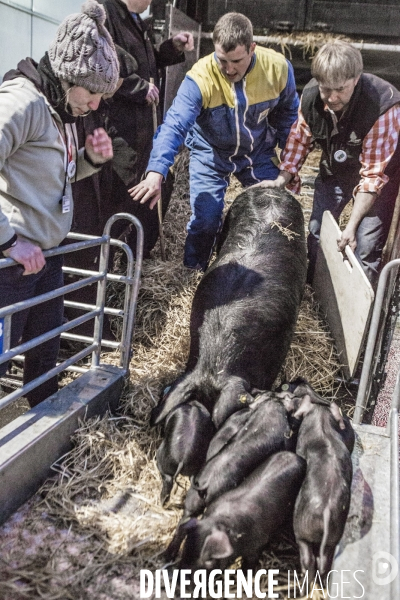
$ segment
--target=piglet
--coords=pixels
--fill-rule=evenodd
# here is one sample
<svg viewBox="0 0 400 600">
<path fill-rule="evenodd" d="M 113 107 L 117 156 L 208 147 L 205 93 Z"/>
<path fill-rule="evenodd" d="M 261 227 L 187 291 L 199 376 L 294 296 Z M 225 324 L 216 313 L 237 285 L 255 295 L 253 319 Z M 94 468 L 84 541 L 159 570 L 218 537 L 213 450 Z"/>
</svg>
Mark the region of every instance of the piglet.
<svg viewBox="0 0 400 600">
<path fill-rule="evenodd" d="M 314 404 L 328 408 L 332 416 L 336 422 L 336 427 L 339 431 L 341 438 L 351 454 L 353 450 L 355 439 L 354 431 L 349 418 L 343 414 L 340 408 L 336 403 L 325 398 L 316 393 L 308 382 L 303 378 L 296 378 L 298 379 L 283 385 L 281 392 L 275 392 L 275 396 L 281 400 L 287 411 L 290 425 L 297 430 L 295 423 L 299 425 L 302 419 L 311 409 Z"/>
<path fill-rule="evenodd" d="M 201 514 L 204 508 L 222 494 L 237 486 L 260 464 L 270 455 L 281 450 L 294 450 L 290 429 L 285 408 L 280 400 L 271 393 L 262 394 L 248 407 L 232 415 L 216 433 L 210 444 L 206 463 L 193 479 L 185 501 L 183 519 Z"/>
<path fill-rule="evenodd" d="M 175 479 L 178 474 L 190 477 L 196 475 L 205 461 L 209 444 L 215 432 L 215 428 L 208 410 L 196 400 L 177 408 L 168 415 L 166 422 L 164 439 L 158 449 L 156 455 L 157 466 L 161 475 L 163 484 L 160 498 L 163 505 L 168 501 Z"/>
<path fill-rule="evenodd" d="M 306 463 L 302 458 L 291 452 L 283 451 L 271 456 L 249 475 L 237 488 L 225 493 L 210 504 L 201 520 L 193 518 L 181 523 L 167 551 L 168 559 L 175 559 L 182 541 L 186 538 L 179 567 L 186 569 L 226 569 L 237 557 L 242 556 L 242 569 L 254 568 L 261 550 L 292 514 L 296 498 L 305 475 Z"/>
<path fill-rule="evenodd" d="M 306 394 L 300 401 L 299 407 L 294 415 L 298 419 L 302 419 L 298 435 L 296 453 L 307 461 L 307 473 L 296 502 L 294 514 L 294 531 L 299 548 L 302 571 L 308 571 L 308 582 L 314 581 L 317 569 L 323 581 L 331 568 L 336 547 L 342 536 L 349 510 L 352 475 L 351 451 L 354 445 L 354 431 L 348 418 L 342 415 L 344 429 L 340 428 L 339 409 L 333 402 L 330 407 L 313 403 L 310 395 Z"/>
</svg>

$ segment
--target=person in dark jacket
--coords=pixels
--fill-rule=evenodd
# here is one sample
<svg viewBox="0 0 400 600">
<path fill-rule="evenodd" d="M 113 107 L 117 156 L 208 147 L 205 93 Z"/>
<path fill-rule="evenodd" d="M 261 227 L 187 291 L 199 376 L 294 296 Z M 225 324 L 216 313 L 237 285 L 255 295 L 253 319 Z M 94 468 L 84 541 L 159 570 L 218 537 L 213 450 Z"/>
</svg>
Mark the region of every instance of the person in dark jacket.
<svg viewBox="0 0 400 600">
<path fill-rule="evenodd" d="M 298 100 L 292 66 L 283 55 L 267 48 L 258 47 L 254 41 L 252 24 L 244 14 L 230 12 L 219 18 L 213 33 L 214 52 L 200 59 L 186 75 L 156 137 L 148 165 L 146 179 L 129 190 L 133 199 L 154 207 L 161 194 L 161 184 L 183 141 L 190 150 L 190 199 L 192 214 L 189 222 L 184 254 L 184 265 L 190 268 L 204 271 L 207 267 L 222 218 L 225 191 L 232 173 L 246 187 L 266 179 L 272 179 L 278 175 L 276 146 L 284 147 L 288 133 L 297 116 Z"/>
<path fill-rule="evenodd" d="M 158 223 L 157 212 L 133 202 L 126 190 L 139 182 L 144 173 L 150 154 L 154 132 L 153 119 L 153 104 L 157 106 L 157 123 L 161 123 L 161 115 L 159 105 L 159 69 L 185 61 L 184 50 L 193 50 L 193 38 L 191 33 L 183 32 L 166 41 L 156 50 L 152 43 L 150 25 L 139 16 L 149 7 L 151 0 L 100 0 L 107 14 L 106 25 L 115 43 L 126 51 L 136 60 L 138 70 L 123 79 L 123 83 L 110 102 L 108 132 L 112 138 L 114 152 L 112 176 L 112 189 L 115 212 L 131 212 L 141 221 L 144 228 L 144 258 L 148 257 L 158 238 Z M 120 237 L 129 244 L 134 252 L 136 248 L 136 230 L 124 222 L 115 224 L 111 234 L 115 237 Z M 163 203 L 165 212 L 168 199 L 165 197 Z"/>
<path fill-rule="evenodd" d="M 347 42 L 335 40 L 324 45 L 313 59 L 311 72 L 314 78 L 305 87 L 302 95 L 298 118 L 292 128 L 281 157 L 280 174 L 274 181 L 264 181 L 261 185 L 267 187 L 287 187 L 295 192 L 300 192 L 300 182 L 298 172 L 316 142 L 322 148 L 322 154 L 315 189 L 312 213 L 310 218 L 308 244 L 309 259 L 308 280 L 312 284 L 315 268 L 322 218 L 325 210 L 330 210 L 337 221 L 347 203 L 353 198 L 353 206 L 350 218 L 338 241 L 338 250 L 343 251 L 347 243 L 357 257 L 372 285 L 376 287 L 381 263 L 381 256 L 389 231 L 400 181 L 400 146 L 399 141 L 400 119 L 400 92 L 390 84 L 377 76 L 363 73 L 363 65 L 361 53 Z"/>
</svg>

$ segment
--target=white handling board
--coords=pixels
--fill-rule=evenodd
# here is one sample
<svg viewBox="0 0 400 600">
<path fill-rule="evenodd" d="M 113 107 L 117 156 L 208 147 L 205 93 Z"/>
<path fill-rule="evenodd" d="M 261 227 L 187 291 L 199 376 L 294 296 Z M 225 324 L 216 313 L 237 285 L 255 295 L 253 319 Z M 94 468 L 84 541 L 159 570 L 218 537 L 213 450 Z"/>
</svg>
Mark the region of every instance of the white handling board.
<svg viewBox="0 0 400 600">
<path fill-rule="evenodd" d="M 339 358 L 344 376 L 348 379 L 354 376 L 365 336 L 374 299 L 374 291 L 362 268 L 348 245 L 345 252 L 346 258 L 337 249 L 337 240 L 341 237 L 341 232 L 330 211 L 325 211 L 322 222 L 320 242 L 313 285 L 316 294 L 316 298 L 325 314 L 339 354 Z"/>
</svg>

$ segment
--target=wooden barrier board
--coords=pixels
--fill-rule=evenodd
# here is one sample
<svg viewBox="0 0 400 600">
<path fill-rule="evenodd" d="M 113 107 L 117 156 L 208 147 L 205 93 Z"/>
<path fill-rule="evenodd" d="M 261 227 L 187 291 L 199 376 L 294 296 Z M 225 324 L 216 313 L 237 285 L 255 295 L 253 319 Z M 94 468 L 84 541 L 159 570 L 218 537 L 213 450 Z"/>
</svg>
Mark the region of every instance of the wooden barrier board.
<svg viewBox="0 0 400 600">
<path fill-rule="evenodd" d="M 336 345 L 343 373 L 346 379 L 353 377 L 356 370 L 365 337 L 374 300 L 374 291 L 362 268 L 351 249 L 347 246 L 344 254 L 337 251 L 337 241 L 340 237 L 341 232 L 330 211 L 325 211 L 322 223 L 320 241 L 313 284 L 317 300 L 320 304 L 329 326 Z"/>
</svg>

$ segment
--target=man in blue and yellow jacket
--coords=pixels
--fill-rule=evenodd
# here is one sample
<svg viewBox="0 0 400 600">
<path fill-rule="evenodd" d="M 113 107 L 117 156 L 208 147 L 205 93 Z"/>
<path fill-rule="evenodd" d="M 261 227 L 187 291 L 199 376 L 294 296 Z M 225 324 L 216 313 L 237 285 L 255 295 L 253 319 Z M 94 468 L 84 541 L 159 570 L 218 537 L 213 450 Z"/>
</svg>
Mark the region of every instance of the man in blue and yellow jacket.
<svg viewBox="0 0 400 600">
<path fill-rule="evenodd" d="M 251 21 L 241 13 L 226 13 L 217 23 L 213 33 L 215 52 L 199 60 L 187 74 L 179 89 L 175 99 L 155 137 L 145 179 L 129 191 L 134 200 L 150 201 L 150 208 L 154 207 L 160 196 L 162 183 L 183 141 L 190 150 L 190 201 L 192 210 L 185 247 L 184 263 L 187 267 L 202 270 L 206 269 L 221 222 L 224 196 L 231 173 L 246 187 L 267 179 L 275 178 L 279 174 L 275 149 L 277 144 L 283 149 L 292 124 L 297 118 L 298 100 L 292 66 L 282 55 L 270 49 L 255 46 Z"/>
</svg>

